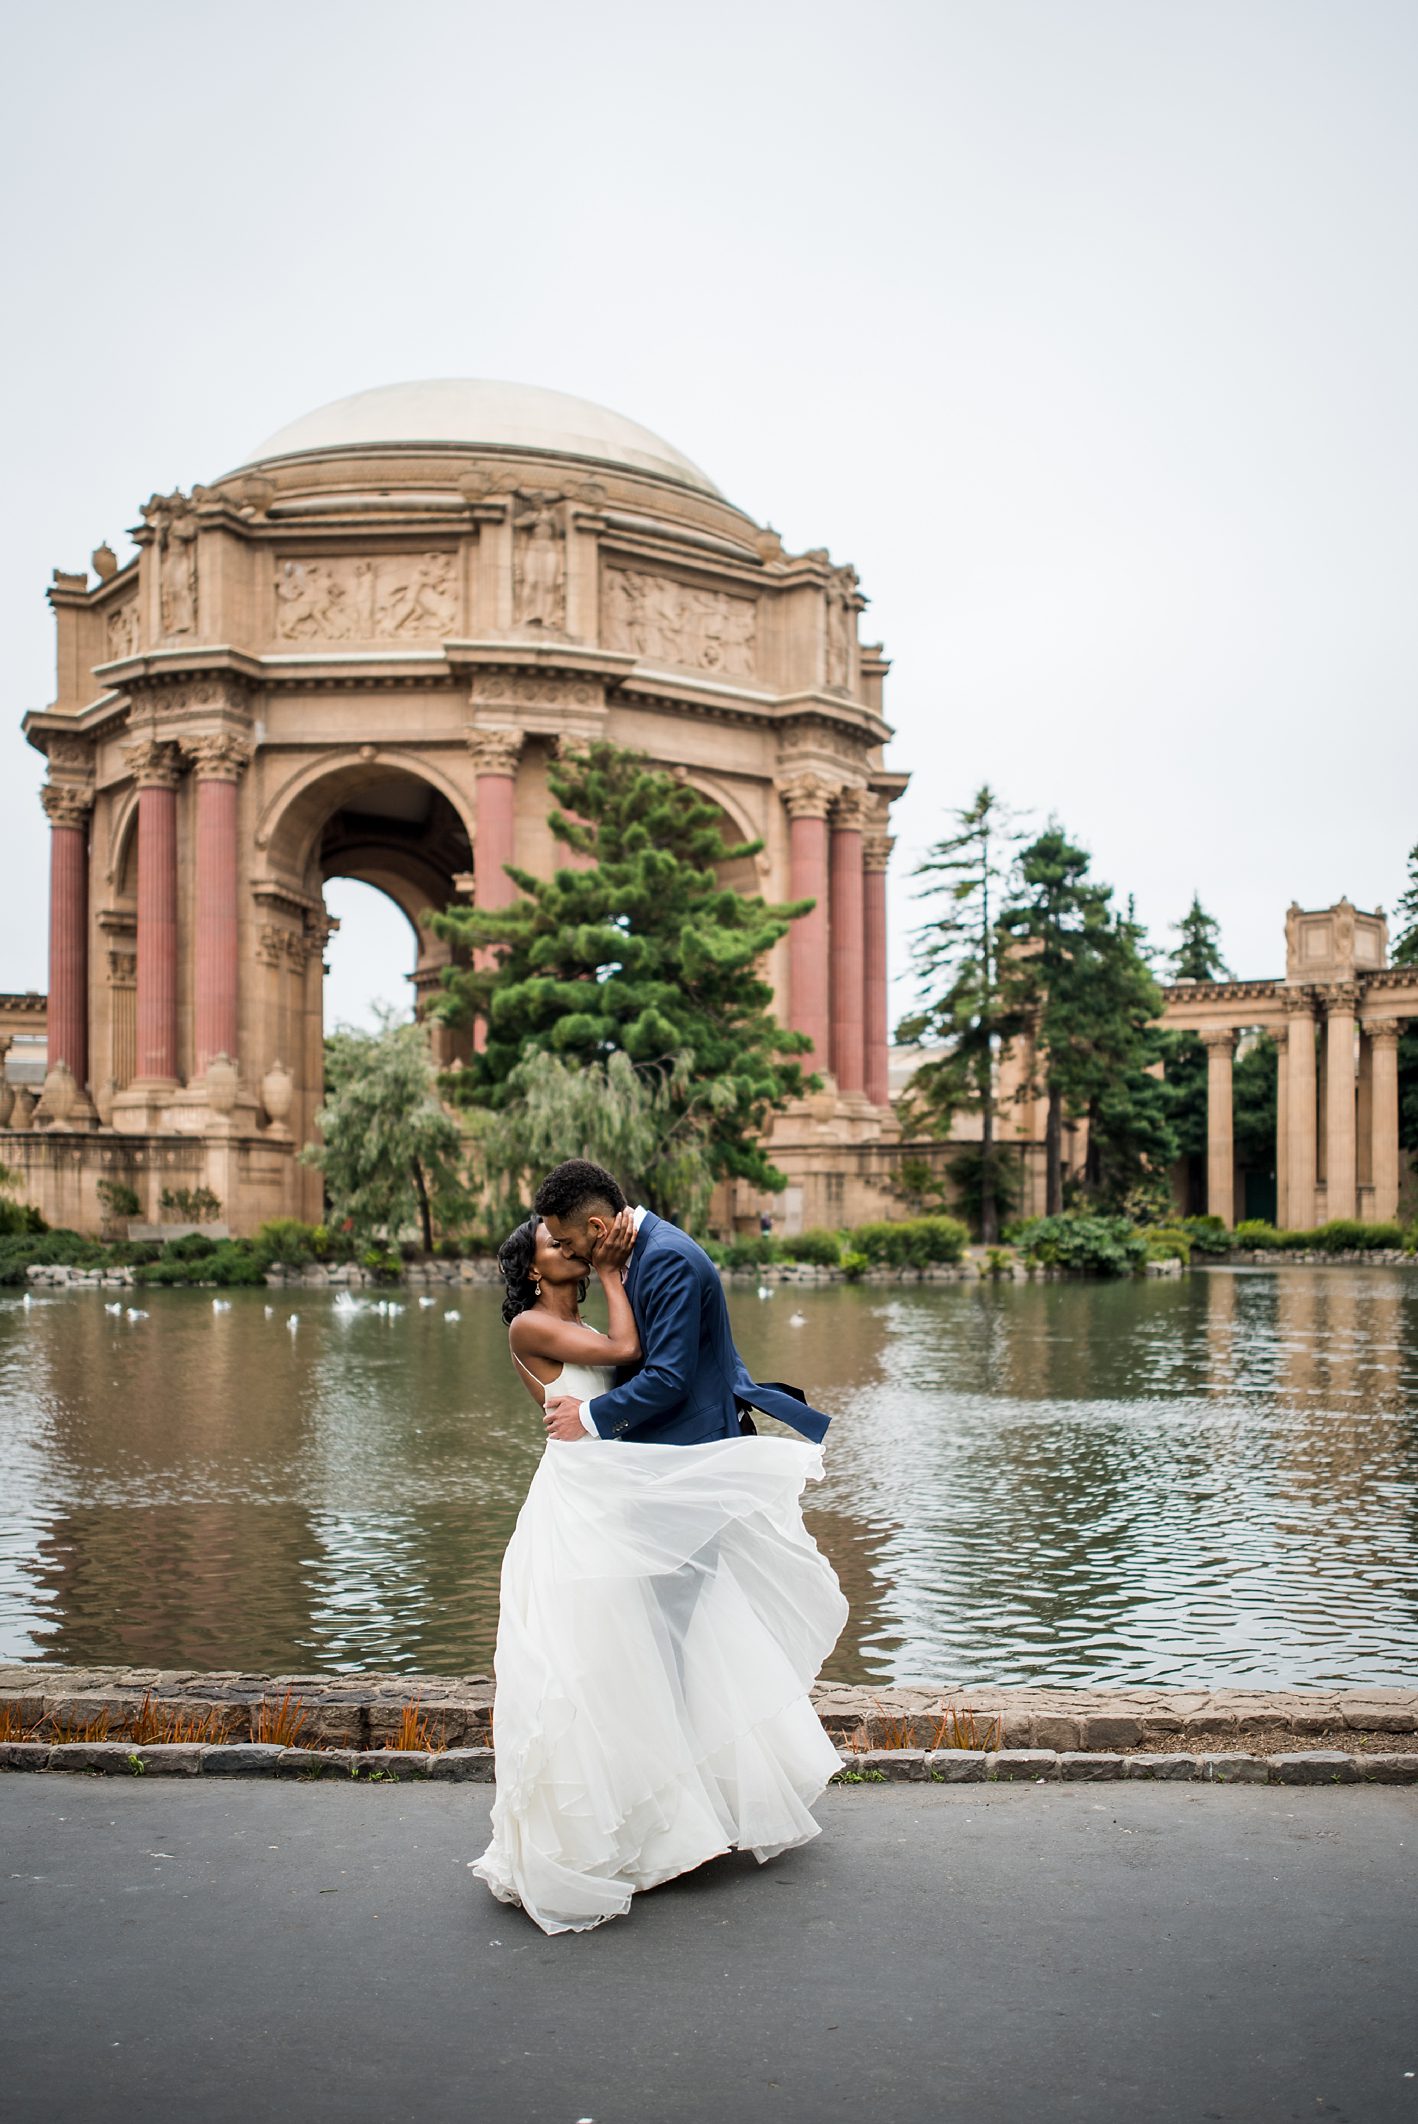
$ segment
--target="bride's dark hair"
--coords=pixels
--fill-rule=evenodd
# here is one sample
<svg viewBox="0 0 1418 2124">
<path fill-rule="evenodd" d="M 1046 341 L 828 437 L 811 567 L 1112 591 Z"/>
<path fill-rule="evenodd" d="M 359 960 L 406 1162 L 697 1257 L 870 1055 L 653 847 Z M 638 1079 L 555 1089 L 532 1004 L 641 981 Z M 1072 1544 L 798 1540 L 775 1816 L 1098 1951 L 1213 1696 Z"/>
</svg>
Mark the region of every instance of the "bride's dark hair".
<svg viewBox="0 0 1418 2124">
<path fill-rule="evenodd" d="M 516 1227 L 503 1243 L 497 1257 L 497 1265 L 505 1285 L 502 1309 L 503 1321 L 508 1324 L 537 1302 L 537 1284 L 531 1273 L 535 1255 L 537 1230 L 542 1218 L 533 1214 Z M 578 1286 L 578 1304 L 586 1297 L 590 1277 L 583 1277 Z"/>
</svg>

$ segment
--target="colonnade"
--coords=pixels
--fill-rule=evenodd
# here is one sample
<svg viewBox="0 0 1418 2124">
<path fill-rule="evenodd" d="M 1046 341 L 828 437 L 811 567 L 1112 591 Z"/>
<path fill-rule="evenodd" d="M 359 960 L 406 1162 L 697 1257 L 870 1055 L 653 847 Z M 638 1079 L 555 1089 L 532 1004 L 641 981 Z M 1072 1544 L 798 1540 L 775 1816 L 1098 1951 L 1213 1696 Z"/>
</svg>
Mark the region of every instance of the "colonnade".
<svg viewBox="0 0 1418 2124">
<path fill-rule="evenodd" d="M 840 1093 L 862 1095 L 877 1107 L 888 1104 L 887 871 L 893 841 L 881 829 L 883 807 L 870 791 L 803 774 L 779 786 L 789 817 L 789 897 L 814 899 L 813 912 L 793 922 L 789 935 L 788 1023 L 812 1041 L 811 1068 L 832 1070 Z"/>
<path fill-rule="evenodd" d="M 1383 991 L 1368 997 L 1364 981 L 1275 988 L 1274 997 L 1284 1016 L 1263 1026 L 1279 1048 L 1276 1139 L 1277 1224 L 1298 1229 L 1335 1219 L 1387 1222 L 1397 1215 L 1400 1179 L 1398 1049 L 1402 1019 L 1382 1015 Z M 1207 1200 L 1208 1212 L 1234 1224 L 1233 1065 L 1239 1027 L 1203 1026 L 1196 1029 L 1208 1055 Z"/>
</svg>

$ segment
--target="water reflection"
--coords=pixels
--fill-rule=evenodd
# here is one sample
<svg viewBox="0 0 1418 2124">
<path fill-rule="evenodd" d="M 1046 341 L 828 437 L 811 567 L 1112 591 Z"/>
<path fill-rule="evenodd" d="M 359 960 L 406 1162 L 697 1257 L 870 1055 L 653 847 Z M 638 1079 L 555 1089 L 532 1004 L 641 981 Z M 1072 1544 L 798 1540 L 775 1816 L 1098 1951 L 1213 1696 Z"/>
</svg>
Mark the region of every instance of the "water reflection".
<svg viewBox="0 0 1418 2124">
<path fill-rule="evenodd" d="M 731 1299 L 741 1347 L 760 1376 L 796 1378 L 834 1413 L 825 1482 L 807 1495 L 809 1523 L 840 1574 L 853 1612 L 827 1672 L 847 1680 L 1412 1682 L 1418 1599 L 1418 1275 L 1403 1270 L 1291 1268 L 1132 1284 L 851 1288 Z M 68 1663 L 487 1671 L 502 1551 L 542 1443 L 535 1411 L 511 1374 L 492 1293 L 459 1294 L 457 1324 L 435 1307 L 341 1312 L 324 1293 L 233 1293 L 231 1311 L 215 1314 L 206 1292 L 153 1292 L 143 1322 L 105 1312 L 99 1292 L 0 1302 L 0 1655 Z"/>
</svg>

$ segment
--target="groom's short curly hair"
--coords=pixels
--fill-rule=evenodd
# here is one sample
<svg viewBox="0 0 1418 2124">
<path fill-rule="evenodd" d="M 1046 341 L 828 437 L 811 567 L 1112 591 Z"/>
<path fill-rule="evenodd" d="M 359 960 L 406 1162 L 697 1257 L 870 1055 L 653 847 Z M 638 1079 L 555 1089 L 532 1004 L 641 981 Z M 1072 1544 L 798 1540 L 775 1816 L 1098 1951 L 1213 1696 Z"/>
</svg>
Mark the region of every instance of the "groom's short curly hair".
<svg viewBox="0 0 1418 2124">
<path fill-rule="evenodd" d="M 547 1175 L 537 1190 L 533 1207 L 538 1218 L 576 1219 L 590 1205 L 603 1203 L 615 1214 L 626 1207 L 626 1198 L 616 1179 L 602 1167 L 586 1159 L 571 1159 L 560 1164 Z"/>
</svg>

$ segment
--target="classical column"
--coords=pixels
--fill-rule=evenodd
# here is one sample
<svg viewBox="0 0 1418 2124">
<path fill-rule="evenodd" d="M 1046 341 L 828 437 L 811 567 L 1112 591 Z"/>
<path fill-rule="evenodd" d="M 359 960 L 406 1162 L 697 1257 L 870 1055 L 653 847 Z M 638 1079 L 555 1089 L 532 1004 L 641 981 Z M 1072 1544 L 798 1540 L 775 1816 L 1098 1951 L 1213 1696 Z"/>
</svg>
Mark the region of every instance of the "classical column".
<svg viewBox="0 0 1418 2124">
<path fill-rule="evenodd" d="M 1289 1016 L 1286 1062 L 1287 1085 L 1286 1218 L 1290 1229 L 1306 1229 L 1313 1225 L 1317 1163 L 1316 1023 L 1312 990 L 1284 991 L 1281 1001 Z"/>
<path fill-rule="evenodd" d="M 889 1102 L 889 1039 L 886 875 L 894 840 L 885 834 L 868 834 L 863 843 L 865 1080 L 866 1095 L 873 1104 L 884 1108 Z"/>
<path fill-rule="evenodd" d="M 831 1066 L 829 1000 L 829 873 L 827 816 L 834 791 L 829 784 L 808 773 L 781 784 L 779 792 L 790 818 L 790 901 L 813 900 L 812 910 L 792 921 L 789 934 L 789 991 L 787 1016 L 790 1027 L 812 1041 L 813 1054 L 805 1060 L 807 1068 L 821 1071 Z"/>
<path fill-rule="evenodd" d="M 1389 1222 L 1397 1217 L 1400 1171 L 1398 1065 L 1399 1020 L 1368 1020 L 1364 1026 L 1372 1047 L 1372 1173 L 1374 1221 Z"/>
<path fill-rule="evenodd" d="M 47 1007 L 47 1068 L 66 1064 L 81 1095 L 88 1082 L 88 819 L 93 800 L 90 788 L 49 781 L 40 794 L 50 825 L 49 981 Z"/>
<path fill-rule="evenodd" d="M 1355 1025 L 1360 992 L 1357 982 L 1335 983 L 1326 990 L 1327 1016 L 1327 1070 L 1326 1219 L 1353 1219 L 1357 1212 L 1356 1104 L 1355 1093 Z"/>
<path fill-rule="evenodd" d="M 514 859 L 515 839 L 514 781 L 524 740 L 521 732 L 510 729 L 474 729 L 467 733 L 467 743 L 473 759 L 476 782 L 476 830 L 474 848 L 475 907 L 489 912 L 509 905 L 515 897 L 515 887 L 503 868 Z"/>
<path fill-rule="evenodd" d="M 125 748 L 125 757 L 138 787 L 137 988 L 137 1081 L 173 1084 L 177 1081 L 177 941 L 176 790 L 181 768 L 176 745 L 143 739 Z"/>
<path fill-rule="evenodd" d="M 1199 1035 L 1207 1054 L 1207 1208 L 1210 1215 L 1220 1217 L 1228 1228 L 1234 1226 L 1233 1058 L 1237 1035 L 1233 1028 L 1205 1028 Z"/>
<path fill-rule="evenodd" d="M 865 1092 L 865 1048 L 864 1033 L 865 955 L 863 841 L 868 815 L 866 791 L 851 788 L 841 791 L 833 807 L 830 842 L 831 1004 L 831 1058 L 839 1090 L 844 1093 Z"/>
<path fill-rule="evenodd" d="M 1267 1028 L 1277 1050 L 1277 1093 L 1275 1155 L 1276 1177 L 1276 1201 L 1275 1222 L 1278 1229 L 1286 1229 L 1288 1222 L 1288 1167 L 1287 1163 L 1289 1092 L 1288 1061 L 1288 1027 L 1281 1026 Z"/>
<path fill-rule="evenodd" d="M 239 778 L 250 757 L 250 747 L 240 738 L 227 732 L 196 737 L 183 745 L 196 777 L 196 887 L 194 984 L 195 1024 L 195 1072 L 200 1077 L 218 1054 L 237 1062 L 238 1032 L 238 896 L 237 803 Z"/>
</svg>

